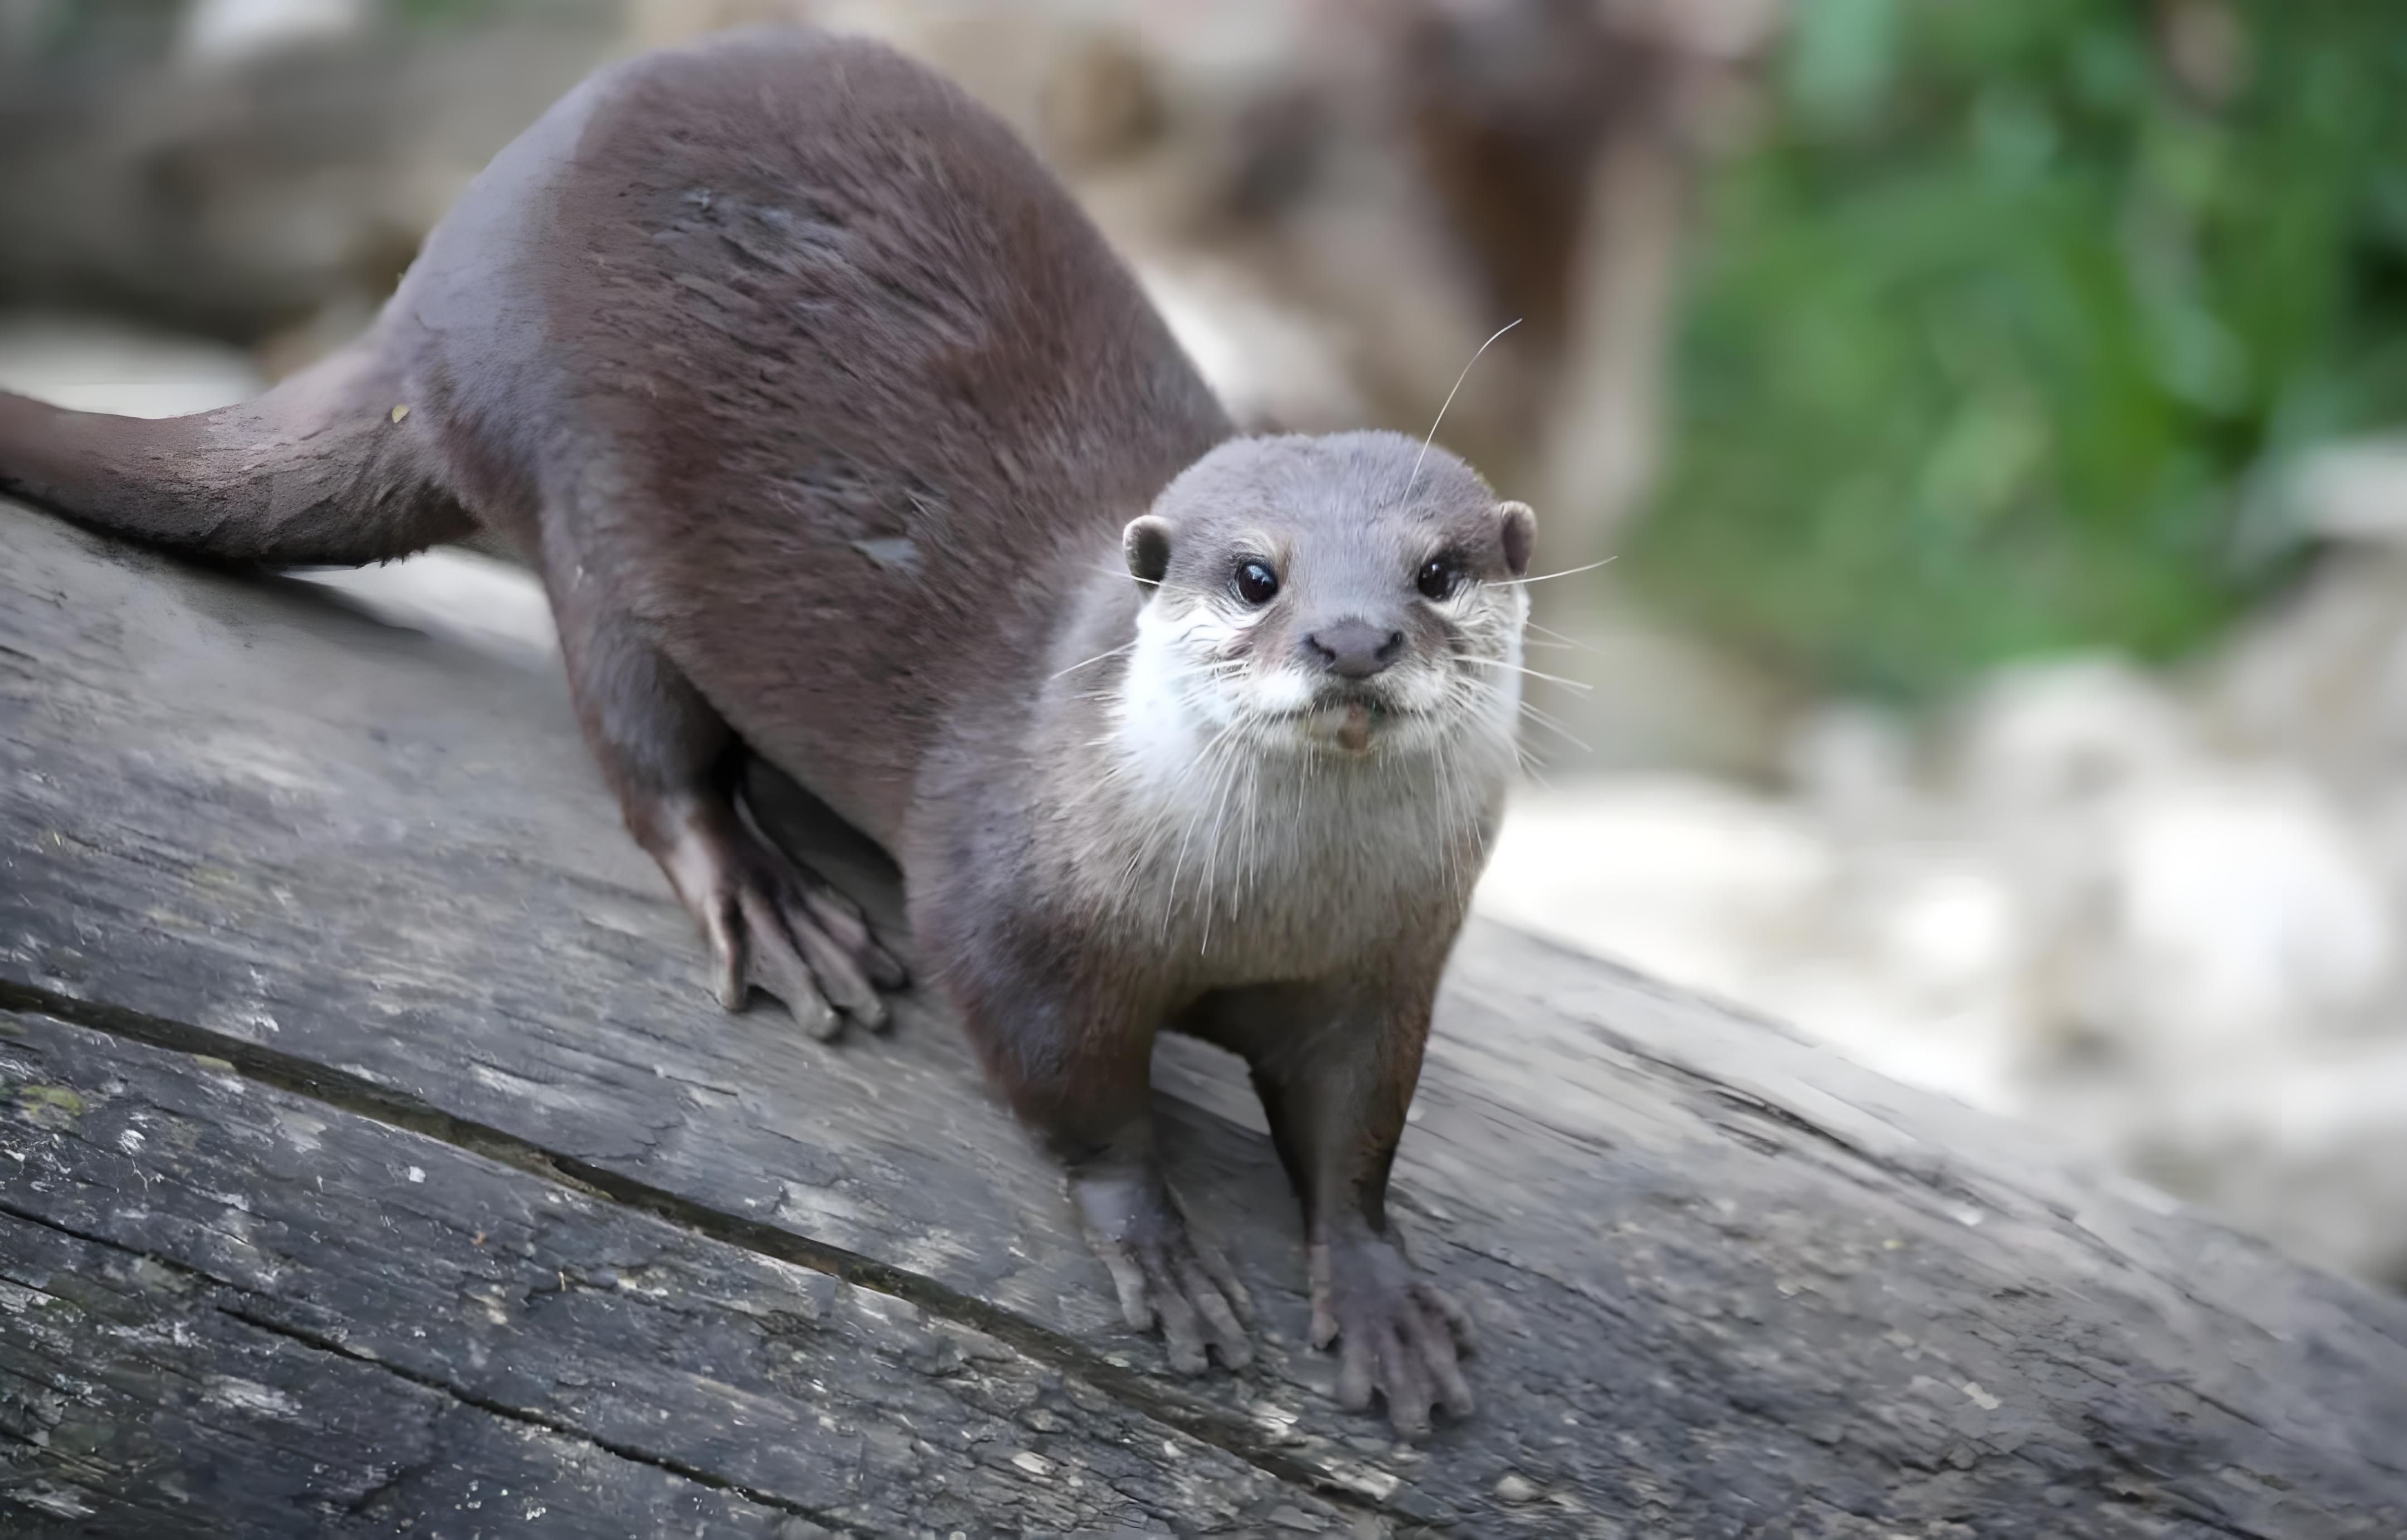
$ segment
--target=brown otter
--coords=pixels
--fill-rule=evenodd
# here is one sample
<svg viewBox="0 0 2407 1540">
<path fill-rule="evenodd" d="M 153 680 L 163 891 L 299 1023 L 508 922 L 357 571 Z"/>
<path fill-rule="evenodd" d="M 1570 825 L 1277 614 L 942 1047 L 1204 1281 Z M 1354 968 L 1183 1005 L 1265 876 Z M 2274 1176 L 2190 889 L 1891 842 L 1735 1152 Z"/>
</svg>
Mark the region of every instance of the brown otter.
<svg viewBox="0 0 2407 1540">
<path fill-rule="evenodd" d="M 1177 1368 L 1248 1362 L 1243 1290 L 1188 1229 L 1155 1162 L 1148 1050 L 1160 1026 L 1198 1034 L 1246 1057 L 1309 1224 L 1316 1343 L 1342 1338 L 1341 1399 L 1360 1408 L 1379 1387 L 1400 1430 L 1471 1403 L 1456 1357 L 1462 1315 L 1414 1272 L 1388 1229 L 1384 1194 L 1438 988 L 1511 768 L 1531 520 L 1452 456 L 1389 434 L 1242 440 L 1097 232 L 1008 131 L 942 79 L 880 47 L 777 30 L 733 36 L 605 69 L 498 156 L 441 224 L 365 339 L 251 404 L 165 422 L 88 416 L 0 396 L 0 486 L 91 526 L 213 559 L 282 564 L 373 563 L 487 528 L 520 548 L 548 585 L 581 722 L 634 833 L 701 923 L 729 1006 L 757 979 L 818 1036 L 880 1022 L 902 971 L 850 905 L 754 832 L 734 791 L 745 749 L 792 773 L 898 856 L 917 946 L 1018 1113 L 1065 1165 L 1077 1212 L 1134 1326 L 1160 1323 Z"/>
</svg>

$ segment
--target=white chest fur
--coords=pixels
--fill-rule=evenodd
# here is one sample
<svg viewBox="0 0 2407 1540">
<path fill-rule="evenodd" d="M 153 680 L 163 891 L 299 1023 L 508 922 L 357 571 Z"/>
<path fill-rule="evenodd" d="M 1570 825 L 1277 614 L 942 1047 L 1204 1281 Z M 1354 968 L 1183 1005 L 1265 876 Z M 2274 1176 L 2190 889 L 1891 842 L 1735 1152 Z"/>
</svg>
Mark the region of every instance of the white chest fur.
<svg viewBox="0 0 2407 1540">
<path fill-rule="evenodd" d="M 1221 967 L 1312 974 L 1377 951 L 1405 917 L 1434 900 L 1451 905 L 1477 877 L 1483 822 L 1492 815 L 1514 761 L 1510 733 L 1517 706 L 1517 673 L 1481 674 L 1477 704 L 1452 720 L 1377 737 L 1367 752 L 1345 753 L 1305 742 L 1298 732 L 1239 698 L 1243 686 L 1194 661 L 1192 618 L 1148 606 L 1114 704 L 1100 794 L 1113 804 L 1112 835 L 1090 848 L 1102 887 L 1187 964 L 1210 977 Z"/>
</svg>

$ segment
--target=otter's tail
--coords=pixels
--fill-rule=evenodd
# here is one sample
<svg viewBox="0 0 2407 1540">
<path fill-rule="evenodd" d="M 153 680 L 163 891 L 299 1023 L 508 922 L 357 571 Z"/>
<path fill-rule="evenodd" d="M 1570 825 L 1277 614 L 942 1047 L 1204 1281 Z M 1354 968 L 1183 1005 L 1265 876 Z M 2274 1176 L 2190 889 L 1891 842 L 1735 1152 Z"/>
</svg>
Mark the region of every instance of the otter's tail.
<svg viewBox="0 0 2407 1540">
<path fill-rule="evenodd" d="M 396 374 L 363 341 L 243 404 L 186 417 L 150 420 L 72 411 L 0 392 L 0 489 L 93 529 L 197 557 L 281 566 L 361 564 L 395 558 L 470 533 L 474 521 L 441 487 L 426 423 L 412 420 Z"/>
</svg>

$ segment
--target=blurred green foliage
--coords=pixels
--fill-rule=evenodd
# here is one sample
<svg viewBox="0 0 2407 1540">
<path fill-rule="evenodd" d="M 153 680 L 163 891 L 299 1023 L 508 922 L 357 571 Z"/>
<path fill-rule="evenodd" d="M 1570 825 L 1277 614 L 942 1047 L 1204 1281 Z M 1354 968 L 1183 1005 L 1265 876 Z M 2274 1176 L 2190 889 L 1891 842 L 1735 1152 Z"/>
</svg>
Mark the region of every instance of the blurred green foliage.
<svg viewBox="0 0 2407 1540">
<path fill-rule="evenodd" d="M 2273 544 L 2253 538 L 2252 494 L 2299 449 L 2332 435 L 2407 421 L 2407 5 L 2398 0 L 2277 0 L 2228 6 L 2113 0 L 1798 0 L 1770 120 L 1758 139 L 1708 184 L 1705 240 L 1686 307 L 1670 472 L 1634 554 L 1648 584 L 1690 617 L 1842 687 L 1918 695 L 2015 655 L 2101 645 L 2163 658 L 2198 644 L 2286 570 Z"/>
</svg>

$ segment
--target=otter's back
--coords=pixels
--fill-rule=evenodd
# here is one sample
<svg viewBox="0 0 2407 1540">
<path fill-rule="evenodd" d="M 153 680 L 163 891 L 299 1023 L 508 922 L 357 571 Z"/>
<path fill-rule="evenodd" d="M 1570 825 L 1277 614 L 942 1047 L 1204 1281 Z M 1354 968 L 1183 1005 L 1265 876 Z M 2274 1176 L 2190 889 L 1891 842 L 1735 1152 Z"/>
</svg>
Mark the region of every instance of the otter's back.
<svg viewBox="0 0 2407 1540">
<path fill-rule="evenodd" d="M 475 436 L 535 433 L 546 542 L 569 541 L 741 734 L 883 837 L 895 835 L 911 773 L 944 719 L 1026 687 L 1047 625 L 1113 549 L 1115 535 L 1177 471 L 1232 431 L 1219 407 L 1091 222 L 1004 125 L 935 74 L 874 44 L 785 29 L 738 34 L 632 63 L 595 79 L 528 135 L 521 165 L 497 164 L 455 219 L 500 226 L 511 274 L 509 301 L 477 335 L 430 321 L 432 366 L 456 378 L 462 349 L 506 346 L 519 399 L 485 401 Z M 437 236 L 419 303 L 440 312 L 463 281 Z"/>
</svg>

